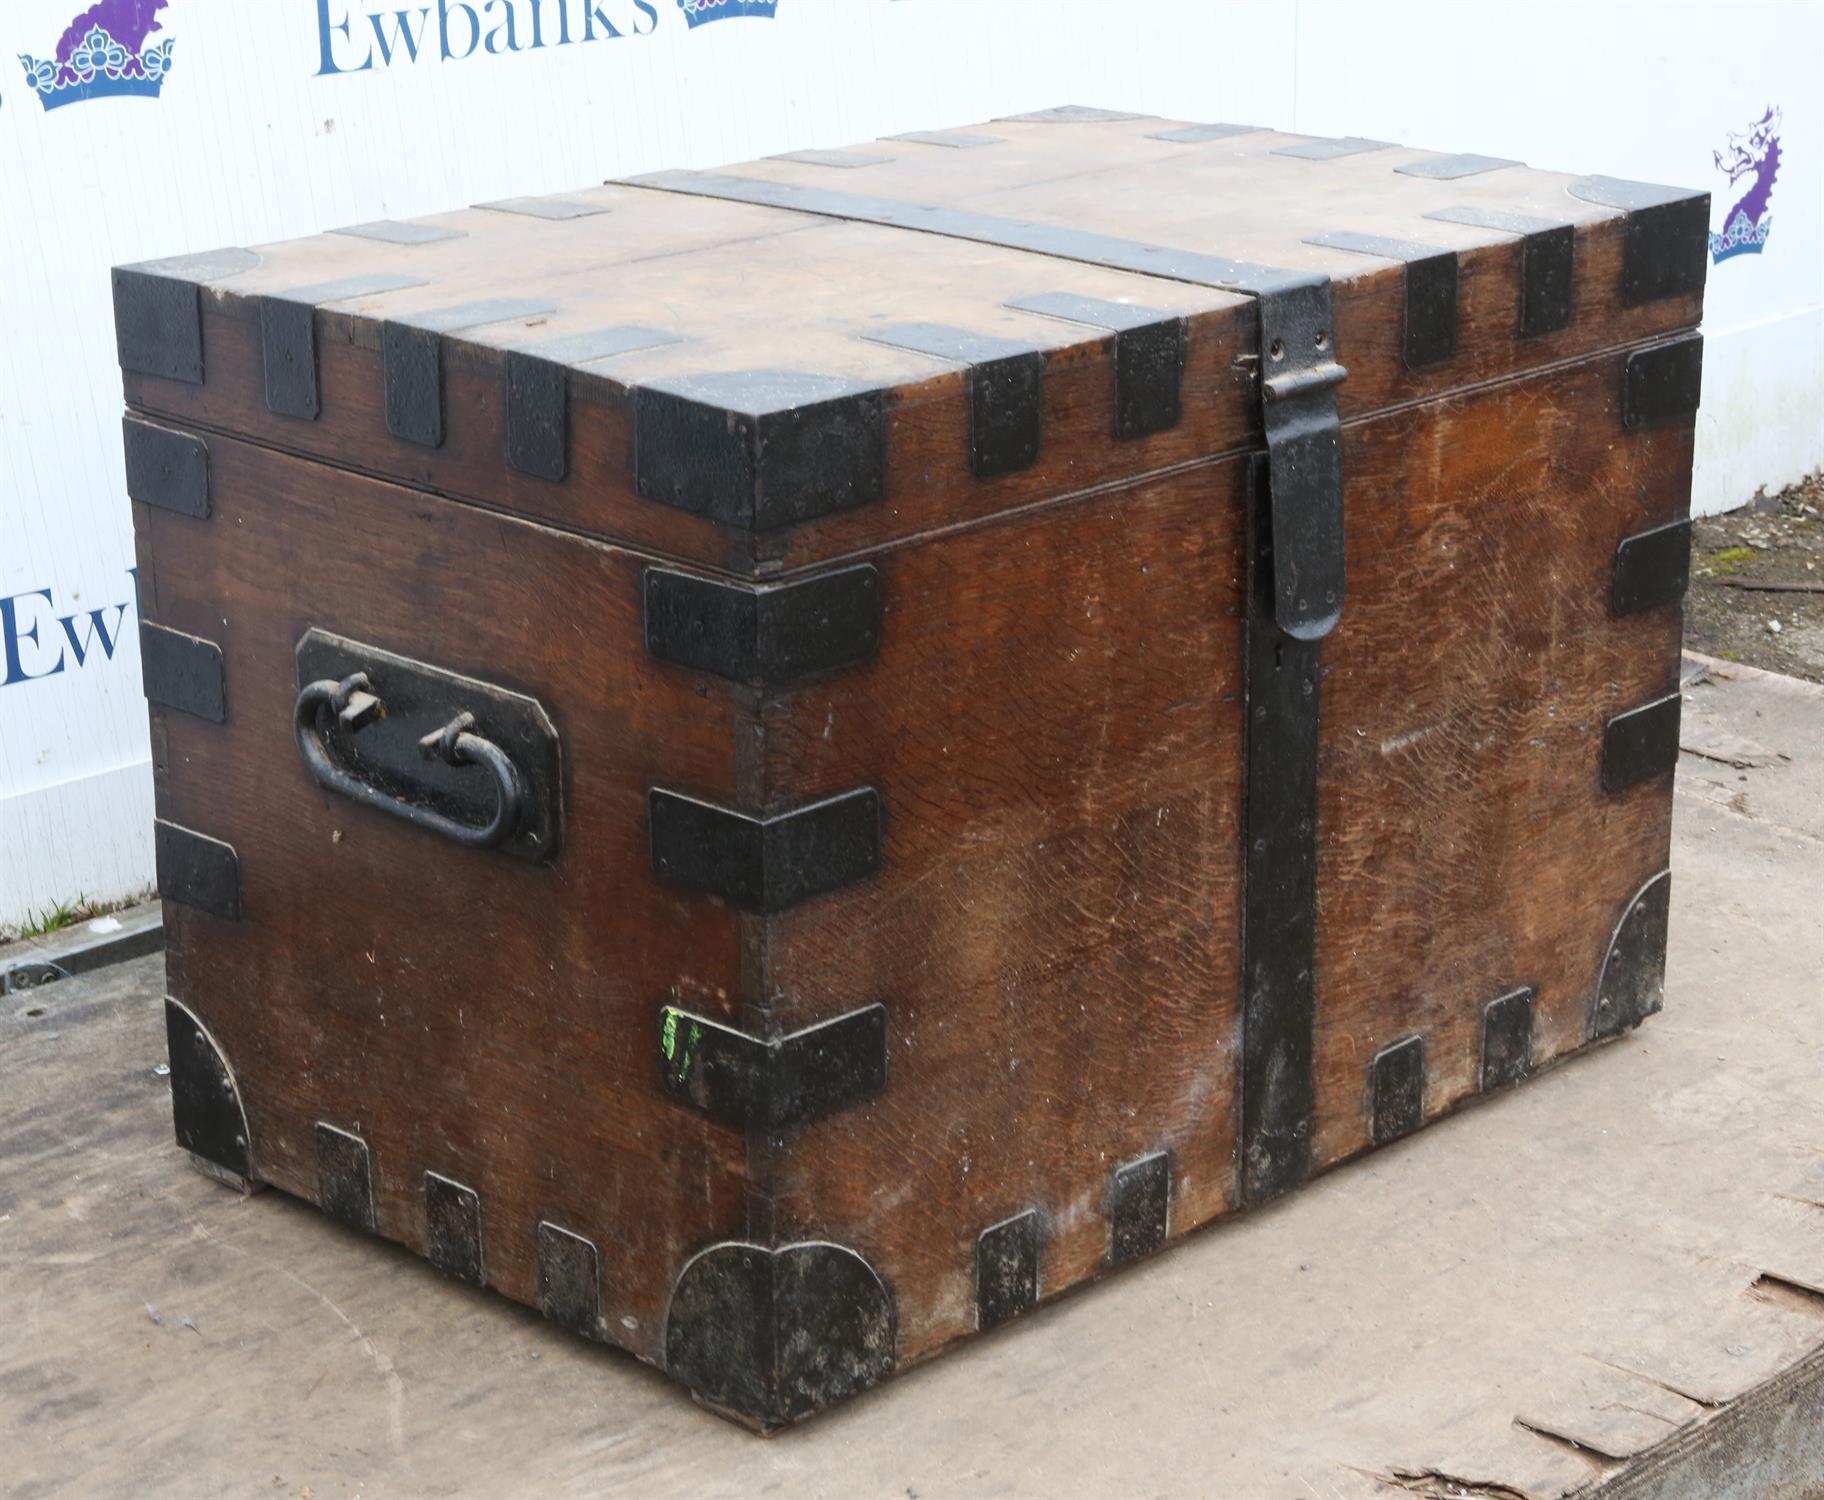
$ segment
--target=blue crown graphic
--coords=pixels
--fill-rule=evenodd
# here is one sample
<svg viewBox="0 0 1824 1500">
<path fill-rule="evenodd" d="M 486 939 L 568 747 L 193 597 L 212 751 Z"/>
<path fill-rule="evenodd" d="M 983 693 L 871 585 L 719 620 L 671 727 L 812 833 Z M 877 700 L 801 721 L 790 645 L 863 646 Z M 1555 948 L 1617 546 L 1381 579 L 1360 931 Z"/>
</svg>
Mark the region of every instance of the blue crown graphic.
<svg viewBox="0 0 1824 1500">
<path fill-rule="evenodd" d="M 1750 224 L 1745 213 L 1738 212 L 1722 233 L 1710 232 L 1710 247 L 1715 264 L 1743 253 L 1758 254 L 1762 252 L 1770 234 L 1772 216 L 1771 212 L 1764 215 L 1758 224 Z"/>
<path fill-rule="evenodd" d="M 770 18 L 774 16 L 777 0 L 677 0 L 690 29 L 714 21 L 740 16 Z"/>
<path fill-rule="evenodd" d="M 158 97 L 171 66 L 173 39 L 151 44 L 136 53 L 130 51 L 100 25 L 92 27 L 72 50 L 66 63 L 20 55 L 29 85 L 35 90 L 45 111 L 93 98 L 116 96 Z"/>
</svg>

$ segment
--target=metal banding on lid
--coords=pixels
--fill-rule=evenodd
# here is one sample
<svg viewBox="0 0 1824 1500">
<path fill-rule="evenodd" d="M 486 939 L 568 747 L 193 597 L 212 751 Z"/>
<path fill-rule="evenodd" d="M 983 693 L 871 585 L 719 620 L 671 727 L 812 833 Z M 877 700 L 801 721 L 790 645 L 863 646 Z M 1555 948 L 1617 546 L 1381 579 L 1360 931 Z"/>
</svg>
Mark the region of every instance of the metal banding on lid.
<svg viewBox="0 0 1824 1500">
<path fill-rule="evenodd" d="M 563 221 L 594 216 L 611 212 L 611 206 L 604 203 L 586 202 L 562 196 L 544 196 L 540 197 L 520 197 L 477 204 L 477 209 L 557 221 Z"/>
<path fill-rule="evenodd" d="M 1080 105 L 1063 105 L 1037 111 L 1001 118 L 1008 122 L 1058 124 L 1097 123 L 1127 121 L 1150 118 L 1141 114 Z"/>
<path fill-rule="evenodd" d="M 1471 153 L 1452 155 L 1439 155 L 1397 166 L 1393 169 L 1399 174 L 1422 178 L 1441 180 L 1452 180 L 1507 168 L 1525 166 L 1523 162 L 1513 159 L 1498 158 Z"/>
<path fill-rule="evenodd" d="M 992 245 L 1252 295 L 1313 280 L 1308 273 L 1052 225 L 863 194 L 709 172 L 667 171 L 626 179 L 626 185 L 798 211 L 833 218 L 877 224 Z"/>
<path fill-rule="evenodd" d="M 1365 138 L 1345 137 L 1330 139 L 1314 139 L 1290 146 L 1274 149 L 1273 155 L 1313 161 L 1326 161 L 1391 148 L 1393 143 Z"/>
<path fill-rule="evenodd" d="M 404 246 L 413 246 L 466 237 L 467 231 L 450 227 L 406 221 L 382 220 L 334 229 L 330 233 L 367 239 Z"/>
<path fill-rule="evenodd" d="M 1245 134 L 1258 133 L 1263 127 L 1224 123 L 1187 124 L 1170 130 L 1147 133 L 1147 139 L 1183 144 L 1198 144 Z"/>
<path fill-rule="evenodd" d="M 785 161 L 841 169 L 852 169 L 884 164 L 895 159 L 889 156 L 850 150 L 800 150 L 774 155 L 769 160 Z"/>
<path fill-rule="evenodd" d="M 1004 144 L 1006 138 L 956 131 L 916 131 L 886 137 L 885 139 L 955 149 L 965 149 Z"/>
</svg>

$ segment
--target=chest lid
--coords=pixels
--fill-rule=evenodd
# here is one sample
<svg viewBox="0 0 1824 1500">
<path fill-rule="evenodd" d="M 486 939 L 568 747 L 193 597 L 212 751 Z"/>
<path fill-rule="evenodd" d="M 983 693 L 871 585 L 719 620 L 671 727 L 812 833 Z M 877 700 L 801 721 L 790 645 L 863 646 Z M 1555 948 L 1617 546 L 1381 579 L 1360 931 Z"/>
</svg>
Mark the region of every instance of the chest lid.
<svg viewBox="0 0 1824 1500">
<path fill-rule="evenodd" d="M 1066 108 L 954 131 L 919 132 L 849 150 L 799 152 L 708 173 L 682 172 L 115 271 L 116 323 L 129 405 L 155 422 L 229 434 L 737 574 L 773 574 L 1222 453 L 1268 444 L 1289 515 L 1338 532 L 1335 422 L 1694 326 L 1700 316 L 1709 211 L 1705 195 L 1531 170 L 1511 161 Z"/>
</svg>

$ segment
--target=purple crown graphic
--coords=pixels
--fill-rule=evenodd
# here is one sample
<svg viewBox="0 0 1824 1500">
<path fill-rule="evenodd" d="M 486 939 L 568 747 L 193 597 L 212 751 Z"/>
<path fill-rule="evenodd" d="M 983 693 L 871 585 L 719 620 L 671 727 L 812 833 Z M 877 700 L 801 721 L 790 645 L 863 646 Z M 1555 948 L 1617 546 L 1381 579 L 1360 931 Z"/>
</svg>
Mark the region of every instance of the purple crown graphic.
<svg viewBox="0 0 1824 1500">
<path fill-rule="evenodd" d="M 158 97 L 170 68 L 173 40 L 149 43 L 150 34 L 162 29 L 155 17 L 168 6 L 169 0 L 101 0 L 76 18 L 62 36 L 53 59 L 38 59 L 26 54 L 19 55 L 29 83 L 46 111 L 88 99 L 113 96 Z"/>
<path fill-rule="evenodd" d="M 678 5 L 683 12 L 689 27 L 693 29 L 709 22 L 740 16 L 770 18 L 774 16 L 778 0 L 678 0 Z"/>
</svg>

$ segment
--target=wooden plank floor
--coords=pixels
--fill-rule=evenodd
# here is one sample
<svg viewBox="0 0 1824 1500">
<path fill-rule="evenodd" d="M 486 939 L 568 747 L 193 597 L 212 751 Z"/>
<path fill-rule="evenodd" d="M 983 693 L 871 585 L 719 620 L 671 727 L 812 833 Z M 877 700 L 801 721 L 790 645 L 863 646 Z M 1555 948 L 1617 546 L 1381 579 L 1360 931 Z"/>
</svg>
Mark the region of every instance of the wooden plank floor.
<svg viewBox="0 0 1824 1500">
<path fill-rule="evenodd" d="M 30 1497 L 807 1496 L 1400 1496 L 1808 1496 L 1824 1486 L 1824 868 L 1824 690 L 1724 667 L 1733 677 L 1690 687 L 1678 810 L 1668 1006 L 1637 1034 L 1324 1179 L 1286 1203 L 1216 1230 L 768 1442 L 724 1424 L 632 1359 L 568 1340 L 520 1309 L 465 1288 L 272 1192 L 246 1202 L 192 1172 L 170 1144 L 157 958 L 0 1000 L 0 1497 Z"/>
</svg>

